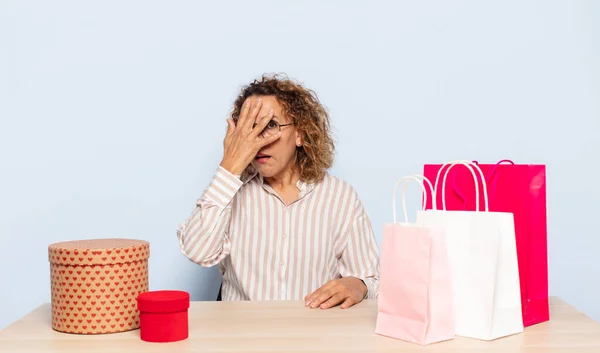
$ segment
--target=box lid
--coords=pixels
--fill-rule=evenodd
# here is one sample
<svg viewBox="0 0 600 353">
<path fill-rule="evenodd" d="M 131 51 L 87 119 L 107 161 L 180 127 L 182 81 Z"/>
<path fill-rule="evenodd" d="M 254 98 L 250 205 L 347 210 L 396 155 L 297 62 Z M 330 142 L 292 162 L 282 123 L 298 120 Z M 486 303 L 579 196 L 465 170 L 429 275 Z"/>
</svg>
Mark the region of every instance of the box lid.
<svg viewBox="0 0 600 353">
<path fill-rule="evenodd" d="M 190 303 L 190 296 L 188 292 L 176 290 L 160 290 L 156 291 L 150 291 L 142 293 L 137 297 L 138 306 L 138 310 L 144 312 L 164 312 L 162 313 L 173 312 L 188 310 Z"/>
<path fill-rule="evenodd" d="M 49 245 L 48 250 L 49 262 L 64 265 L 77 265 L 81 266 L 92 265 L 104 265 L 126 263 L 148 259 L 149 257 L 149 243 L 146 241 L 134 239 L 106 238 L 108 239 L 97 239 L 69 241 L 56 243 Z"/>
</svg>

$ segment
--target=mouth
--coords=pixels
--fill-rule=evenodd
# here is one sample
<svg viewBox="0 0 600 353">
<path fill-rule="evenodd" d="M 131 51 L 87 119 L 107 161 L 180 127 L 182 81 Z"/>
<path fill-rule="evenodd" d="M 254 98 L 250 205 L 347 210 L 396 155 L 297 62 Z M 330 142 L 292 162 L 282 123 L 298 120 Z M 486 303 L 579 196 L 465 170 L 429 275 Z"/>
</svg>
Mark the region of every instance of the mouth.
<svg viewBox="0 0 600 353">
<path fill-rule="evenodd" d="M 255 158 L 255 160 L 259 163 L 263 163 L 270 159 L 271 157 L 271 156 L 264 154 L 257 154 Z"/>
</svg>

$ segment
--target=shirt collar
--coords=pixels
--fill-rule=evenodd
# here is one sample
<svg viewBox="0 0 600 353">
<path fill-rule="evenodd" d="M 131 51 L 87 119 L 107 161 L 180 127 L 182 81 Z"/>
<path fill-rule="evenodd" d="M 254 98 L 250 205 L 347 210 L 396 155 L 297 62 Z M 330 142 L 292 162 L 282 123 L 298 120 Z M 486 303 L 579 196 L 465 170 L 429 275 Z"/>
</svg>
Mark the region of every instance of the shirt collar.
<svg viewBox="0 0 600 353">
<path fill-rule="evenodd" d="M 255 179 L 257 183 L 264 188 L 273 189 L 269 185 L 264 182 L 263 176 L 259 173 L 251 166 L 249 166 L 242 176 L 242 181 L 244 185 Z M 314 189 L 314 183 L 307 183 L 299 179 L 296 184 L 296 186 L 300 192 L 299 198 L 304 196 Z"/>
</svg>

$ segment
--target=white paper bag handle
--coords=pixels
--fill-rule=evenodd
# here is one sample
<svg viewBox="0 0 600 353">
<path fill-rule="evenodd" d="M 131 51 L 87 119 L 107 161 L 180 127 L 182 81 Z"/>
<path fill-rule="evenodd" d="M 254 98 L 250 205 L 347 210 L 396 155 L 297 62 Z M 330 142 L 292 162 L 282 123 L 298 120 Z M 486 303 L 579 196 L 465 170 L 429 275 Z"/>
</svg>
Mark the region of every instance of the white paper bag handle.
<svg viewBox="0 0 600 353">
<path fill-rule="evenodd" d="M 488 198 L 487 187 L 484 174 L 480 168 L 477 164 L 467 160 L 455 160 L 443 164 L 438 171 L 436 178 L 435 185 L 435 189 L 437 193 L 439 180 L 442 171 L 447 165 L 448 167 L 442 179 L 442 210 L 446 210 L 445 189 L 446 182 L 449 171 L 456 165 L 463 165 L 467 167 L 472 174 L 475 186 L 475 193 L 476 205 L 475 210 L 480 212 L 479 201 L 479 182 L 477 176 L 475 175 L 474 168 L 478 171 L 482 181 L 482 186 L 484 198 L 484 202 L 485 212 L 489 212 L 489 203 Z"/>
<path fill-rule="evenodd" d="M 411 175 L 400 178 L 395 185 L 393 191 L 393 222 L 396 223 L 396 198 L 397 190 L 398 186 L 404 182 L 404 181 L 413 180 L 417 181 L 420 185 L 425 195 L 422 202 L 422 209 L 424 210 L 426 205 L 427 195 L 427 191 L 423 183 L 424 180 L 429 187 L 432 196 L 433 204 L 433 209 L 436 210 L 435 197 L 435 191 L 432 184 L 427 178 L 422 175 L 418 175 L 414 174 L 416 175 Z M 405 195 L 407 183 L 404 183 L 403 187 L 402 196 L 402 201 L 404 217 L 406 223 L 408 223 L 408 218 L 406 208 L 406 204 Z"/>
</svg>

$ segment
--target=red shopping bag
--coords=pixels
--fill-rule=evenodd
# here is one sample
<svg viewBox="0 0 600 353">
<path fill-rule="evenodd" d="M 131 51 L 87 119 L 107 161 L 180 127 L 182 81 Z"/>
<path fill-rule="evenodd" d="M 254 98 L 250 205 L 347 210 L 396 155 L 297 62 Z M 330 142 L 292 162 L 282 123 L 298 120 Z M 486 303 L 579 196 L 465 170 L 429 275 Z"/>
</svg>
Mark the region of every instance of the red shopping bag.
<svg viewBox="0 0 600 353">
<path fill-rule="evenodd" d="M 548 270 L 546 204 L 546 166 L 539 164 L 515 164 L 507 159 L 494 164 L 478 164 L 485 176 L 489 195 L 489 210 L 493 212 L 510 212 L 514 214 L 514 218 L 520 281 L 523 322 L 525 327 L 549 320 L 548 293 Z M 446 191 L 445 206 L 447 210 L 475 210 L 475 200 L 472 176 L 466 168 L 453 168 L 444 187 Z M 424 176 L 432 181 L 436 180 L 441 164 L 425 164 L 424 169 Z M 441 197 L 442 192 L 436 192 L 439 206 L 443 201 Z M 431 199 L 427 199 L 425 209 L 431 209 Z M 440 191 L 442 187 L 441 182 L 436 186 Z"/>
</svg>

